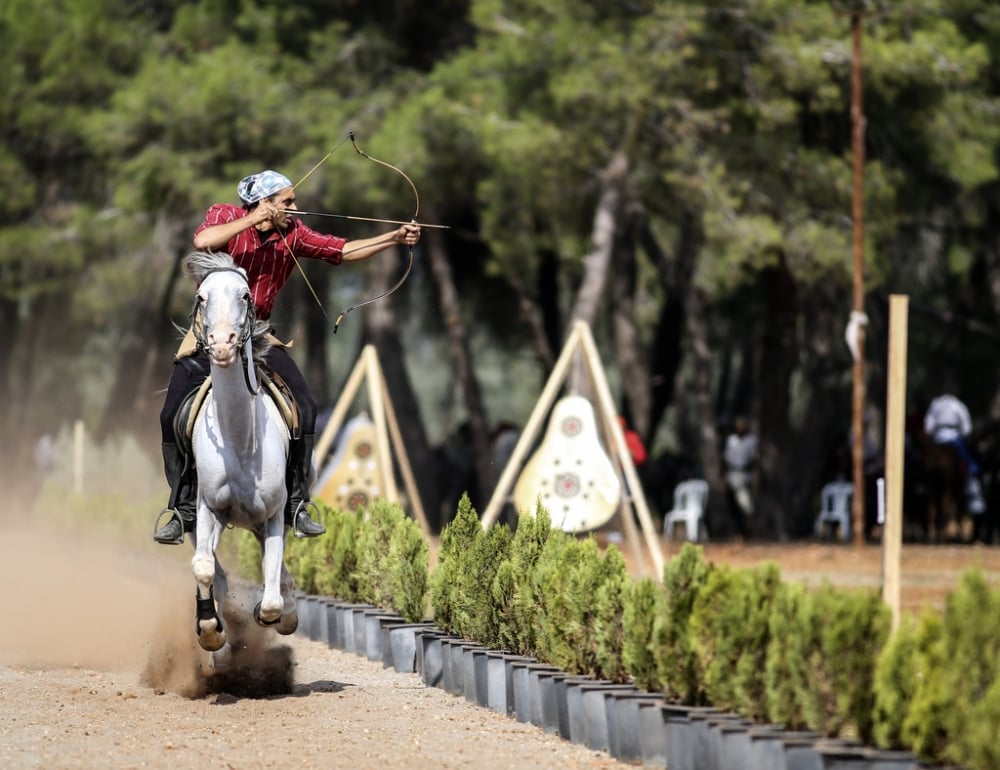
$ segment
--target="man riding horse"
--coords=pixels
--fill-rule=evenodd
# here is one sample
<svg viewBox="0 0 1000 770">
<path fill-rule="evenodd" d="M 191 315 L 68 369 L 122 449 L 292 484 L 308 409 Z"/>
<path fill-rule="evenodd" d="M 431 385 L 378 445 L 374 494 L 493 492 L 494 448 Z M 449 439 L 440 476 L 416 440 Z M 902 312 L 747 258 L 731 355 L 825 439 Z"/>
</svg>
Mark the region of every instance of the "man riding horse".
<svg viewBox="0 0 1000 770">
<path fill-rule="evenodd" d="M 198 251 L 226 251 L 248 276 L 251 299 L 257 320 L 269 320 L 279 293 L 289 279 L 298 258 L 319 259 L 332 265 L 366 259 L 394 245 L 415 245 L 420 237 L 419 225 L 406 224 L 384 234 L 364 239 L 349 240 L 311 230 L 289 212 L 296 210 L 295 191 L 290 179 L 270 169 L 242 178 L 236 189 L 243 206 L 221 203 L 210 206 L 192 241 Z M 154 533 L 154 541 L 165 544 L 179 544 L 194 527 L 196 488 L 193 465 L 179 446 L 174 424 L 175 416 L 185 399 L 205 381 L 209 369 L 207 357 L 197 346 L 190 331 L 177 354 L 161 415 L 162 449 L 165 474 L 171 490 L 170 499 L 160 518 L 169 513 L 168 521 Z M 317 406 L 303 376 L 283 345 L 273 345 L 263 361 L 289 388 L 297 405 L 301 436 L 292 442 L 289 455 L 289 497 L 285 516 L 296 537 L 322 536 L 326 529 L 310 517 L 308 510 Z"/>
</svg>

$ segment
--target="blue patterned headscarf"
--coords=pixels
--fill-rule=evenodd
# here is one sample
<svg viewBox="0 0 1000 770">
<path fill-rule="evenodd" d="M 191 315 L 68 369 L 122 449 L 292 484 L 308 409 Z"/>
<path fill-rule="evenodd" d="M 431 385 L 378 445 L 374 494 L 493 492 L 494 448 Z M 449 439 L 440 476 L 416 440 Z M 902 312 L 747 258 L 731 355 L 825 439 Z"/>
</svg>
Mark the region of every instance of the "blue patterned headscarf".
<svg viewBox="0 0 1000 770">
<path fill-rule="evenodd" d="M 240 199 L 244 204 L 249 205 L 269 197 L 286 188 L 292 186 L 292 182 L 285 176 L 273 170 L 266 170 L 246 177 L 240 181 L 237 187 L 237 192 Z"/>
</svg>

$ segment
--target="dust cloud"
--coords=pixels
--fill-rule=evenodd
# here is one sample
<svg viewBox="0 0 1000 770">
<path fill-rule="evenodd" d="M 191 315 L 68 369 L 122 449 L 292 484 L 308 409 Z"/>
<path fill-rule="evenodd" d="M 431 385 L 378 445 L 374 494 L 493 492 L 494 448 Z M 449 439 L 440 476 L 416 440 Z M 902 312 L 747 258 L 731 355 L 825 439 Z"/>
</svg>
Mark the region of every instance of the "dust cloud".
<svg viewBox="0 0 1000 770">
<path fill-rule="evenodd" d="M 225 619 L 233 653 L 231 666 L 224 670 L 212 670 L 208 655 L 198 647 L 195 632 L 194 583 L 190 566 L 191 546 L 165 547 L 152 542 L 127 544 L 80 533 L 60 532 L 37 524 L 29 525 L 0 515 L 0 583 L 7 589 L 0 613 L 0 664 L 48 668 L 68 667 L 135 673 L 142 685 L 194 699 L 225 692 L 240 697 L 265 697 L 292 691 L 294 664 L 290 647 L 281 644 L 273 629 L 262 629 L 253 622 L 245 605 L 254 600 L 255 587 L 236 585 L 230 592 L 237 597 L 235 612 Z"/>
</svg>

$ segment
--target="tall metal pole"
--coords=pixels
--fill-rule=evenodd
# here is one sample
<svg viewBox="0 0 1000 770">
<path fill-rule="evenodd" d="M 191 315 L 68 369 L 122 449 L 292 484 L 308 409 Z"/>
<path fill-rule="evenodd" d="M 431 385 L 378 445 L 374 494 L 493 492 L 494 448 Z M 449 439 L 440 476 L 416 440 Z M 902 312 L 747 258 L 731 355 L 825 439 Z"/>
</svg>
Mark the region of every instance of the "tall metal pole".
<svg viewBox="0 0 1000 770">
<path fill-rule="evenodd" d="M 851 111 L 853 167 L 853 194 L 852 209 L 853 231 L 853 310 L 861 317 L 864 313 L 863 189 L 864 149 L 864 132 L 865 126 L 862 97 L 862 13 L 855 9 L 851 15 L 851 23 L 853 47 L 852 66 L 852 96 Z M 865 395 L 864 358 L 865 324 L 857 324 L 857 356 L 854 362 L 853 373 L 852 451 L 854 495 L 852 509 L 854 543 L 858 548 L 864 544 L 865 500 L 865 484 L 863 460 Z"/>
</svg>

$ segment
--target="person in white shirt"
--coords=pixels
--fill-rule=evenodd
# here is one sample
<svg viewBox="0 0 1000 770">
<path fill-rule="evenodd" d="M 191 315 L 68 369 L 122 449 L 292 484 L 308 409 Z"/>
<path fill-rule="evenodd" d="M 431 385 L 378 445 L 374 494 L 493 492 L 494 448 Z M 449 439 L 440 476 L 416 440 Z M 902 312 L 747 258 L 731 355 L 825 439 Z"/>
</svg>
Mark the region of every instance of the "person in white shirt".
<svg viewBox="0 0 1000 770">
<path fill-rule="evenodd" d="M 738 527 L 741 535 L 745 537 L 749 534 L 748 519 L 754 512 L 754 502 L 752 494 L 752 480 L 753 468 L 757 458 L 758 438 L 749 431 L 749 423 L 742 417 L 737 417 L 734 421 L 732 433 L 727 437 L 723 454 L 727 500 L 731 515 Z"/>
<path fill-rule="evenodd" d="M 980 468 L 967 446 L 965 439 L 972 431 L 972 422 L 968 408 L 960 399 L 951 394 L 944 394 L 932 400 L 927 410 L 924 421 L 924 432 L 938 445 L 950 444 L 954 446 L 963 462 L 967 473 L 966 494 L 968 511 L 973 514 L 985 513 L 985 504 L 979 479 Z"/>
</svg>

